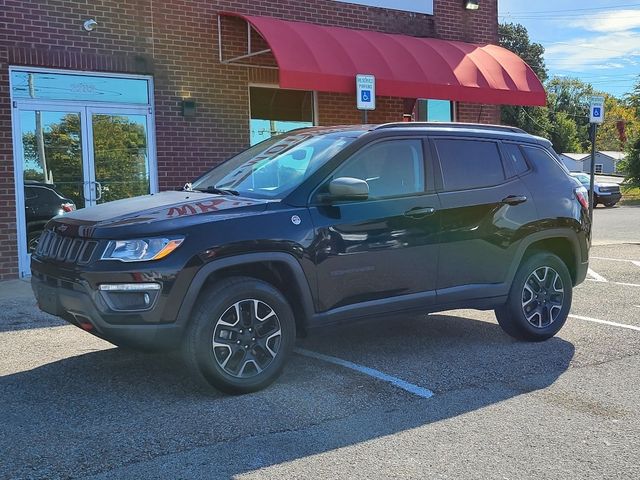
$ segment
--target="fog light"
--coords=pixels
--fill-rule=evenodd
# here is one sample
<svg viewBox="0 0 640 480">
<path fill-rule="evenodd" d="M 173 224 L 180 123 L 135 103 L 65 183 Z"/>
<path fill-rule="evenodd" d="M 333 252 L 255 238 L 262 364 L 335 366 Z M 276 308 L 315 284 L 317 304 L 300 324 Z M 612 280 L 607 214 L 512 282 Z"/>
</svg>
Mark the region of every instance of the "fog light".
<svg viewBox="0 0 640 480">
<path fill-rule="evenodd" d="M 153 306 L 158 296 L 161 289 L 161 285 L 157 283 L 134 283 L 132 284 L 103 284 L 99 286 L 100 295 L 111 310 L 123 312 L 133 312 L 150 310 Z"/>
</svg>

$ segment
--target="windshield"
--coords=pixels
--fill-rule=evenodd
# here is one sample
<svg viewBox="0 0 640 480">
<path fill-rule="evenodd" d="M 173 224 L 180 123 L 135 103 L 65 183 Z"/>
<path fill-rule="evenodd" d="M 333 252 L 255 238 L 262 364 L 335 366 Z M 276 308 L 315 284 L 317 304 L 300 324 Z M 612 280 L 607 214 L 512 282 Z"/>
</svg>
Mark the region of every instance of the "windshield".
<svg viewBox="0 0 640 480">
<path fill-rule="evenodd" d="M 583 185 L 589 185 L 590 183 L 590 178 L 588 175 L 582 174 L 573 174 L 574 178 L 578 179 Z"/>
<path fill-rule="evenodd" d="M 282 198 L 299 185 L 320 167 L 357 138 L 352 132 L 342 132 L 320 133 L 307 131 L 294 134 L 287 134 L 269 139 L 254 146 L 218 166 L 195 181 L 192 185 L 193 190 L 223 190 L 236 192 L 241 195 L 263 198 Z"/>
</svg>

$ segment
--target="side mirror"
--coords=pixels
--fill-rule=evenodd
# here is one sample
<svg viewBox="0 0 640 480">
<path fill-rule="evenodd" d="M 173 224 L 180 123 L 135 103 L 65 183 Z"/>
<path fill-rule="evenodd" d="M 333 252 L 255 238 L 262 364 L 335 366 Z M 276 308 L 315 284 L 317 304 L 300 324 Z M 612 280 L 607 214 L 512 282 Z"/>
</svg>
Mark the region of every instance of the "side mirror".
<svg viewBox="0 0 640 480">
<path fill-rule="evenodd" d="M 368 183 L 364 180 L 348 177 L 340 177 L 331 181 L 329 185 L 329 199 L 334 200 L 364 200 L 368 199 L 369 193 L 369 188 Z"/>
</svg>

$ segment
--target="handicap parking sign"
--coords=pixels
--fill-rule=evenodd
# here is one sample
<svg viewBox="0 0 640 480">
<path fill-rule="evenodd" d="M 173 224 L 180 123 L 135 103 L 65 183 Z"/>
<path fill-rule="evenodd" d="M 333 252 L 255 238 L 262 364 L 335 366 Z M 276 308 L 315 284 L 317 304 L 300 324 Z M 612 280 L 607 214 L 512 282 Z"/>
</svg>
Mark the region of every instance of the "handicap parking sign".
<svg viewBox="0 0 640 480">
<path fill-rule="evenodd" d="M 358 74 L 356 77 L 356 88 L 357 92 L 356 96 L 357 104 L 357 108 L 361 110 L 375 110 L 376 96 L 376 92 L 375 77 L 372 75 Z"/>
<path fill-rule="evenodd" d="M 604 97 L 600 96 L 595 96 L 591 98 L 590 105 L 590 123 L 600 124 L 603 123 L 604 117 L 605 112 Z"/>
</svg>

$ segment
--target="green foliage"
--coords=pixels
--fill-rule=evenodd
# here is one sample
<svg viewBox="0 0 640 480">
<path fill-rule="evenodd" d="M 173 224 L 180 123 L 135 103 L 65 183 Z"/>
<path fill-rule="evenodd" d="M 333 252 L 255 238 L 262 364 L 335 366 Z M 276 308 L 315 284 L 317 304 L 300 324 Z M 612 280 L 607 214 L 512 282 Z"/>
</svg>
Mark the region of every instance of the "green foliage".
<svg viewBox="0 0 640 480">
<path fill-rule="evenodd" d="M 626 151 L 627 155 L 623 166 L 625 174 L 627 178 L 627 183 L 633 186 L 640 186 L 640 135 L 639 135 L 627 144 L 628 146 Z"/>
<path fill-rule="evenodd" d="M 591 144 L 589 132 L 589 108 L 590 98 L 596 93 L 591 85 L 574 78 L 560 78 L 556 77 L 551 79 L 546 85 L 549 109 L 554 113 L 551 120 L 554 124 L 558 121 L 557 117 L 560 112 L 562 112 L 573 120 L 576 126 L 576 131 L 578 142 L 578 146 L 575 152 L 585 152 L 589 151 Z"/>
<path fill-rule="evenodd" d="M 550 138 L 556 151 L 560 153 L 569 152 L 579 152 L 581 149 L 580 143 L 578 137 L 578 132 L 576 122 L 565 112 L 558 112 L 554 114 L 554 120 Z"/>
</svg>

